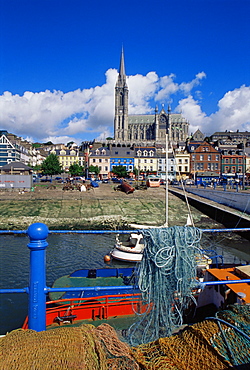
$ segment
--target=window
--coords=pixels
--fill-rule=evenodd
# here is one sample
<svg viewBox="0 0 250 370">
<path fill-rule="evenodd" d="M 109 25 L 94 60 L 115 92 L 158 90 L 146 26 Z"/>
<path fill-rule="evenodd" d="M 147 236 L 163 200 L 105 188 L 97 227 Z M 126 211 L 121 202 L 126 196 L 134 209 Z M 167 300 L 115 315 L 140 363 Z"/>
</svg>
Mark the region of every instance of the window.
<svg viewBox="0 0 250 370">
<path fill-rule="evenodd" d="M 180 159 L 177 161 L 181 164 L 182 163 L 182 159 Z"/>
<path fill-rule="evenodd" d="M 96 159 L 95 158 L 92 159 L 93 161 L 94 164 L 96 161 Z"/>
<path fill-rule="evenodd" d="M 208 161 L 211 161 L 211 155 L 208 155 Z"/>
<path fill-rule="evenodd" d="M 103 162 L 102 161 L 102 159 L 99 159 L 99 163 Z"/>
<path fill-rule="evenodd" d="M 200 155 L 200 161 L 203 161 L 204 160 L 204 156 L 202 155 Z"/>
</svg>

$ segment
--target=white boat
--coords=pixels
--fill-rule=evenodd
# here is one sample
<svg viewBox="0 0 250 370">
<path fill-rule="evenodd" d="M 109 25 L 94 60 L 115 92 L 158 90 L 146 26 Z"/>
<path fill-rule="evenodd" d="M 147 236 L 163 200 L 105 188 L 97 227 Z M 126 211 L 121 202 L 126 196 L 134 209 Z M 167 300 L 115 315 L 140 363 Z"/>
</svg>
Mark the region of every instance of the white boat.
<svg viewBox="0 0 250 370">
<path fill-rule="evenodd" d="M 140 262 L 142 258 L 144 247 L 143 237 L 141 233 L 132 233 L 130 234 L 120 234 L 122 235 L 117 234 L 116 237 L 116 241 L 115 245 L 113 249 L 110 253 L 111 257 L 118 260 L 129 262 Z"/>
<path fill-rule="evenodd" d="M 148 176 L 146 180 L 146 183 L 147 187 L 152 187 L 152 188 L 156 187 L 160 187 L 161 180 L 162 179 L 157 176 Z"/>
</svg>

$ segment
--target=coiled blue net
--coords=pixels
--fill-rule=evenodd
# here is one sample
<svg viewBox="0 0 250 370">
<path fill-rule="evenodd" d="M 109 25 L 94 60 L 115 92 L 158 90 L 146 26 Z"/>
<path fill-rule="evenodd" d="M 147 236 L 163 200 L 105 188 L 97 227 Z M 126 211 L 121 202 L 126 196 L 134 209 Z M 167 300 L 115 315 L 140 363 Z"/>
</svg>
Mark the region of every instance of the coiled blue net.
<svg viewBox="0 0 250 370">
<path fill-rule="evenodd" d="M 170 336 L 175 328 L 183 324 L 183 315 L 184 311 L 194 299 L 192 293 L 192 289 L 195 285 L 197 272 L 197 257 L 201 257 L 200 243 L 202 232 L 199 228 L 184 226 L 173 226 L 175 227 L 145 229 L 142 231 L 144 239 L 145 247 L 142 260 L 138 268 L 138 285 L 142 295 L 143 302 L 147 304 L 147 310 L 143 313 L 136 312 L 138 316 L 137 320 L 129 329 L 127 338 L 131 345 L 136 346 L 140 344 L 150 342 L 162 337 Z"/>
</svg>

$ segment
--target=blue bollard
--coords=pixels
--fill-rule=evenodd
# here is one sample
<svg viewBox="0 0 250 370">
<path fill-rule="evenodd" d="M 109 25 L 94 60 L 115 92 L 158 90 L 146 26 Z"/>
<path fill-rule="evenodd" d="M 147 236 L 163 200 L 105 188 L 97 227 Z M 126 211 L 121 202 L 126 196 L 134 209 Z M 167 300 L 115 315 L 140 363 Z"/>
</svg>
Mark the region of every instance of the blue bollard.
<svg viewBox="0 0 250 370">
<path fill-rule="evenodd" d="M 28 323 L 28 328 L 37 331 L 41 331 L 46 330 L 46 261 L 46 255 L 45 250 L 48 245 L 46 240 L 49 231 L 47 226 L 42 223 L 35 223 L 30 225 L 27 231 L 27 233 L 30 239 L 30 243 L 27 245 L 30 250 L 30 273 L 29 294 Z"/>
</svg>

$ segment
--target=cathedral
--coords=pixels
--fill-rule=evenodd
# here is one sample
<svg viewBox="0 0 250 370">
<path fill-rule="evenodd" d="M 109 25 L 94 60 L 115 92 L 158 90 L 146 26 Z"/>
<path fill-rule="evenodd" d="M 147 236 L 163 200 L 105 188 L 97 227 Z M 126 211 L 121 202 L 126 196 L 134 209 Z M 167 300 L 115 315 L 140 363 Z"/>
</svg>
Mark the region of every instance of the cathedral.
<svg viewBox="0 0 250 370">
<path fill-rule="evenodd" d="M 120 61 L 119 73 L 115 88 L 115 106 L 114 129 L 114 140 L 116 144 L 137 145 L 143 145 L 143 146 L 160 144 L 164 145 L 166 138 L 166 130 L 169 136 L 169 140 L 174 144 L 185 141 L 188 137 L 189 122 L 180 114 L 172 114 L 169 106 L 166 112 L 163 105 L 160 111 L 156 108 L 154 114 L 128 115 L 128 98 L 129 92 L 126 80 L 124 57 L 124 53 L 122 49 Z"/>
</svg>

